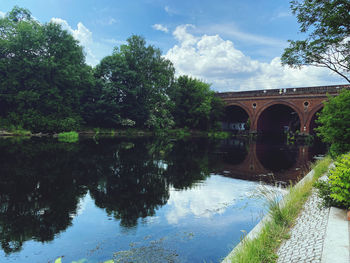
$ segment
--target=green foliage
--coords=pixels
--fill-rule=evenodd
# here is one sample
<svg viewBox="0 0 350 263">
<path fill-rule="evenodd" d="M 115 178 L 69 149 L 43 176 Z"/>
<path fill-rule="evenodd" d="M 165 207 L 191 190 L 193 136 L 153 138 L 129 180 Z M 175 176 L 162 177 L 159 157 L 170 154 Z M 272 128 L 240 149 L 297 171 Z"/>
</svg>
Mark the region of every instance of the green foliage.
<svg viewBox="0 0 350 263">
<path fill-rule="evenodd" d="M 183 129 L 178 128 L 180 129 L 175 129 L 167 130 L 167 135 L 171 136 L 169 137 L 174 137 L 178 139 L 183 139 L 183 138 L 191 136 L 191 133 L 188 128 L 181 128 Z"/>
<path fill-rule="evenodd" d="M 330 197 L 340 204 L 344 207 L 348 209 L 350 208 L 350 152 L 339 157 L 335 164 L 335 168 L 330 170 L 329 179 L 330 188 L 331 192 Z"/>
<path fill-rule="evenodd" d="M 14 6 L 13 10 L 0 19 L 0 119 L 5 121 L 9 125 L 19 126 L 34 132 L 49 132 L 53 133 L 80 129 L 82 124 L 90 127 L 113 128 L 119 127 L 126 128 L 149 129 L 159 134 L 162 130 L 169 129 L 175 126 L 199 129 L 217 129 L 223 106 L 222 102 L 209 88 L 208 84 L 184 76 L 175 81 L 174 75 L 175 70 L 171 62 L 163 57 L 159 49 L 148 45 L 143 37 L 133 35 L 127 39 L 127 44 L 115 48 L 112 55 L 105 57 L 94 69 L 86 65 L 83 50 L 71 34 L 54 23 L 41 24 L 32 17 L 29 10 Z"/>
<path fill-rule="evenodd" d="M 161 129 L 173 126 L 173 121 L 170 112 L 172 104 L 167 94 L 169 90 L 173 85 L 174 79 L 174 67 L 170 61 L 161 56 L 160 50 L 152 46 L 146 46 L 146 42 L 144 38 L 134 35 L 127 39 L 127 44 L 115 49 L 112 55 L 104 58 L 99 65 L 96 66 L 95 75 L 98 87 L 101 91 L 101 95 L 97 102 L 97 113 L 95 123 L 99 120 L 98 126 L 105 127 L 122 126 L 123 124 L 140 128 Z"/>
<path fill-rule="evenodd" d="M 186 76 L 182 76 L 177 79 L 175 87 L 170 94 L 171 99 L 174 101 L 174 107 L 173 114 L 176 126 L 181 128 L 185 127 L 204 130 L 217 128 L 219 120 L 223 112 L 223 103 L 220 98 L 216 97 L 214 92 L 210 90 L 210 85 L 199 80 Z"/>
<path fill-rule="evenodd" d="M 329 97 L 329 101 L 324 103 L 324 107 L 319 115 L 317 122 L 321 125 L 316 129 L 318 134 L 322 139 L 323 141 L 331 144 L 330 152 L 332 156 L 336 156 L 340 154 L 344 153 L 350 150 L 350 107 L 349 109 L 350 101 L 350 90 L 342 90 L 338 96 L 334 97 Z"/>
<path fill-rule="evenodd" d="M 69 132 L 63 132 L 58 134 L 58 140 L 62 142 L 66 142 L 71 143 L 77 142 L 79 138 L 79 134 L 77 132 L 73 131 Z"/>
<path fill-rule="evenodd" d="M 328 171 L 329 167 L 330 163 L 331 165 L 332 159 L 331 160 L 330 156 L 326 156 L 326 157 L 322 159 L 315 162 L 312 166 L 312 168 L 314 172 L 314 176 L 317 180 L 318 179 L 322 176 Z"/>
<path fill-rule="evenodd" d="M 231 134 L 228 132 L 209 132 L 208 135 L 209 138 L 221 139 L 225 139 L 229 138 Z"/>
<path fill-rule="evenodd" d="M 325 181 L 321 180 L 316 182 L 315 182 L 314 186 L 318 189 L 318 195 L 322 200 L 322 205 L 326 207 L 328 207 L 332 206 L 339 207 L 342 205 L 330 196 L 332 193 L 331 189 L 331 185 L 329 181 Z"/>
<path fill-rule="evenodd" d="M 0 127 L 5 130 L 9 133 L 14 135 L 23 136 L 27 136 L 31 135 L 31 132 L 22 128 L 21 126 L 16 126 L 10 123 L 9 122 L 8 120 L 0 118 Z"/>
<path fill-rule="evenodd" d="M 291 9 L 296 16 L 300 25 L 300 31 L 303 33 L 308 33 L 308 37 L 304 40 L 299 40 L 295 41 L 289 40 L 290 46 L 286 48 L 282 56 L 282 63 L 290 66 L 297 67 L 304 65 L 312 65 L 327 68 L 337 73 L 350 82 L 349 76 L 350 60 L 350 42 L 348 37 L 350 33 L 350 5 L 349 1 L 339 0 L 322 1 L 314 0 L 293 0 L 291 3 Z"/>
<path fill-rule="evenodd" d="M 0 117 L 7 119 L 10 123 L 36 132 L 41 131 L 47 132 L 71 130 L 76 128 L 81 124 L 80 110 L 80 101 L 83 91 L 91 85 L 86 81 L 90 79 L 89 67 L 85 65 L 83 52 L 77 41 L 66 31 L 62 30 L 61 26 L 53 23 L 41 24 L 33 18 L 28 10 L 17 7 L 0 19 L 0 73 Z"/>
</svg>

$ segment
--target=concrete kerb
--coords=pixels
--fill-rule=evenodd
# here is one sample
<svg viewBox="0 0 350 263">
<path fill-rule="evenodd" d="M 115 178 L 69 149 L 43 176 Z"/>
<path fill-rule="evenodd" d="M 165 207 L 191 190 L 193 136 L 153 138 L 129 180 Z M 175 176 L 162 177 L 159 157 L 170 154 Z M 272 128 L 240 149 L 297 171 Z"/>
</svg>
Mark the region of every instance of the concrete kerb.
<svg viewBox="0 0 350 263">
<path fill-rule="evenodd" d="M 271 220 L 271 217 L 268 213 L 267 215 L 263 217 L 261 221 L 252 229 L 236 247 L 226 256 L 222 262 L 223 263 L 231 263 L 230 258 L 232 258 L 235 253 L 242 247 L 244 241 L 253 239 L 259 235 L 265 224 L 267 222 Z M 313 179 L 314 174 L 314 170 L 311 170 L 304 178 L 297 183 L 294 187 L 298 188 L 302 186 L 307 182 Z M 285 197 L 280 201 L 280 204 L 283 208 Z"/>
<path fill-rule="evenodd" d="M 349 223 L 347 220 L 346 210 L 333 207 L 331 207 L 328 219 L 328 221 L 324 243 L 321 261 L 323 263 L 330 263 L 334 262 L 341 263 L 346 263 L 350 262 L 349 241 Z"/>
</svg>

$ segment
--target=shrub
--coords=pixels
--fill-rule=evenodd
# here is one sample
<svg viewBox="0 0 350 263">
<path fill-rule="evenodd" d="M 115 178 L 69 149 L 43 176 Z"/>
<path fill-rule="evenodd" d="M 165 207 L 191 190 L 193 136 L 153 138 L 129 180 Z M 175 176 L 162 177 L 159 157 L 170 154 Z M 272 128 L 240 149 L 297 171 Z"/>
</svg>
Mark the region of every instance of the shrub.
<svg viewBox="0 0 350 263">
<path fill-rule="evenodd" d="M 336 201 L 330 196 L 332 192 L 331 189 L 331 185 L 329 181 L 319 180 L 321 181 L 317 181 L 314 185 L 318 190 L 318 195 L 322 200 L 322 205 L 328 207 L 332 206 L 339 207 L 342 205 L 338 202 Z"/>
<path fill-rule="evenodd" d="M 331 190 L 330 197 L 334 199 L 334 200 L 342 205 L 347 208 L 350 208 L 350 153 L 348 153 L 339 157 L 339 158 L 335 163 L 335 168 L 330 171 L 329 180 Z"/>
</svg>

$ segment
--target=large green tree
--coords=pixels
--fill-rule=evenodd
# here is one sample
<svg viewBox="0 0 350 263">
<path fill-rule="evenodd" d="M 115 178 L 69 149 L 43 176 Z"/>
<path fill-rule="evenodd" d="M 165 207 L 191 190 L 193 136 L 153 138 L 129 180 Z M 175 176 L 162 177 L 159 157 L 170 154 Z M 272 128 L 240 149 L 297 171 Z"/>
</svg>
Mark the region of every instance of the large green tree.
<svg viewBox="0 0 350 263">
<path fill-rule="evenodd" d="M 3 121 L 35 131 L 57 131 L 75 129 L 80 125 L 81 100 L 84 90 L 91 87 L 91 70 L 85 63 L 85 59 L 82 48 L 72 36 L 59 25 L 53 23 L 41 24 L 33 18 L 28 10 L 15 6 L 5 17 L 0 19 L 0 116 Z"/>
<path fill-rule="evenodd" d="M 289 40 L 290 44 L 285 50 L 282 56 L 282 63 L 294 67 L 299 67 L 305 65 L 310 65 L 327 68 L 338 74 L 350 82 L 350 27 L 350 1 L 346 0 L 295 0 L 291 2 L 291 9 L 296 16 L 300 25 L 300 31 L 308 35 L 304 40 L 296 40 L 298 41 Z"/>
<path fill-rule="evenodd" d="M 338 96 L 334 97 L 329 97 L 329 101 L 324 103 L 325 105 L 320 114 L 318 118 L 318 122 L 320 125 L 316 130 L 321 137 L 323 141 L 331 144 L 331 154 L 336 155 L 350 151 L 350 107 L 349 109 L 350 101 L 350 90 L 343 90 Z"/>
<path fill-rule="evenodd" d="M 196 129 L 201 129 L 205 130 L 215 128 L 217 127 L 220 118 L 223 111 L 223 104 L 220 98 L 216 97 L 214 91 L 210 90 L 210 84 L 201 81 L 187 76 L 180 76 L 177 80 L 175 87 L 170 94 L 173 101 L 174 101 L 175 105 L 173 112 L 174 119 L 177 127 L 186 127 Z"/>
<path fill-rule="evenodd" d="M 101 96 L 97 102 L 98 108 L 99 119 L 103 121 L 106 126 L 111 126 L 127 124 L 135 124 L 136 127 L 161 128 L 169 127 L 173 123 L 170 111 L 172 104 L 167 94 L 172 87 L 174 82 L 174 68 L 171 62 L 163 57 L 160 50 L 152 46 L 146 46 L 146 40 L 139 36 L 134 35 L 127 39 L 127 44 L 115 48 L 113 54 L 102 59 L 101 63 L 96 66 L 95 74 L 97 83 L 101 92 Z"/>
</svg>

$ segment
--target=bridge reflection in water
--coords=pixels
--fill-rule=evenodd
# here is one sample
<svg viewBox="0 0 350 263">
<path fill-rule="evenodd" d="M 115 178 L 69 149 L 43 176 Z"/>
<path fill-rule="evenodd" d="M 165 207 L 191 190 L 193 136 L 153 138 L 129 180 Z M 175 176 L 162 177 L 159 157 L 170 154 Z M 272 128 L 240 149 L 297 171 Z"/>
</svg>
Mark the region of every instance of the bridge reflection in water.
<svg viewBox="0 0 350 263">
<path fill-rule="evenodd" d="M 236 139 L 229 139 L 222 142 L 220 150 L 217 154 L 221 155 L 222 163 L 216 173 L 227 177 L 255 181 L 262 181 L 269 184 L 276 184 L 287 185 L 298 181 L 308 172 L 311 162 L 316 155 L 325 153 L 325 146 L 317 144 L 313 146 L 301 145 L 288 145 L 277 142 L 267 142 L 262 141 L 252 142 L 248 142 Z"/>
</svg>

